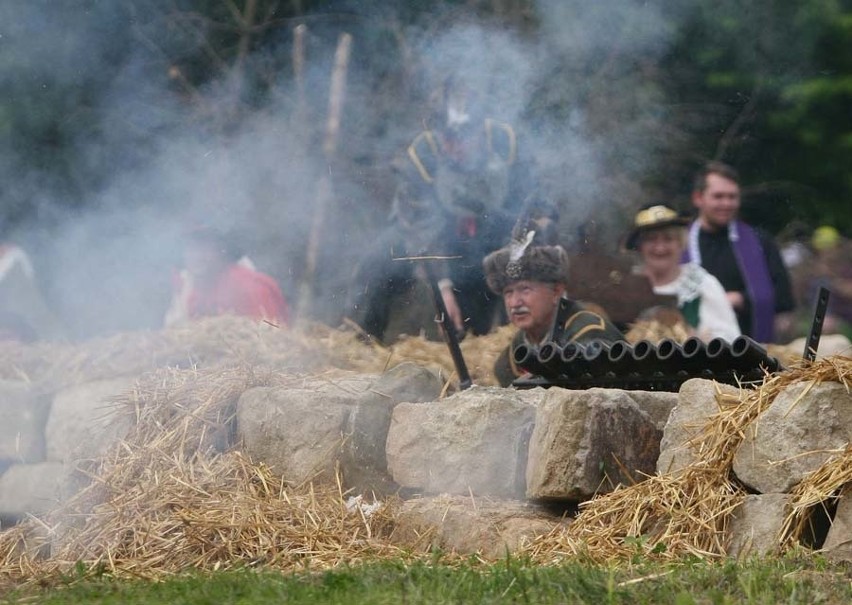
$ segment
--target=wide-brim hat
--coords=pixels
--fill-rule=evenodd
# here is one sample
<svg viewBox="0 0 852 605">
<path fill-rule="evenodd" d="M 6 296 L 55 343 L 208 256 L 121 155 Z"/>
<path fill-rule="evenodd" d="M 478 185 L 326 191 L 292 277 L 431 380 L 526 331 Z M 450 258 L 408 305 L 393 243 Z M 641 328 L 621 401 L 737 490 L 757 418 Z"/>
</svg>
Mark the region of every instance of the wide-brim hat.
<svg viewBox="0 0 852 605">
<path fill-rule="evenodd" d="M 687 226 L 690 222 L 690 220 L 664 204 L 657 204 L 643 208 L 638 211 L 634 219 L 634 224 L 633 228 L 627 235 L 624 245 L 627 250 L 637 250 L 639 242 L 640 234 L 650 231 L 674 226 L 683 227 Z"/>
<path fill-rule="evenodd" d="M 532 281 L 567 284 L 569 273 L 569 262 L 567 252 L 559 245 L 528 245 L 526 245 L 513 242 L 510 246 L 497 250 L 484 258 L 483 266 L 488 286 L 494 293 L 501 294 L 508 284 L 518 281 Z"/>
</svg>

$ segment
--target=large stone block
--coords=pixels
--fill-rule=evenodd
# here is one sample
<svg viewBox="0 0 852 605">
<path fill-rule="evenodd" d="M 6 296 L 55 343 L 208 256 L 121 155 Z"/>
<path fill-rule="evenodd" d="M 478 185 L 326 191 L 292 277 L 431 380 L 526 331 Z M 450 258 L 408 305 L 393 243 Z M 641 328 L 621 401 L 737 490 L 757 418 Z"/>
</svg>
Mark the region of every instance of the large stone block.
<svg viewBox="0 0 852 605">
<path fill-rule="evenodd" d="M 835 355 L 840 355 L 848 357 L 852 356 L 852 343 L 845 335 L 839 334 L 825 334 L 821 336 L 817 352 L 817 358 L 819 359 Z M 801 337 L 789 343 L 786 348 L 795 354 L 800 355 L 804 352 L 807 341 L 807 337 Z"/>
<path fill-rule="evenodd" d="M 272 387 L 257 387 L 247 391 L 240 397 L 237 408 L 237 421 L 245 452 L 255 461 L 265 463 L 286 480 L 296 484 L 311 480 L 332 480 L 343 440 L 344 424 L 357 396 L 310 390 Z"/>
<path fill-rule="evenodd" d="M 728 543 L 727 552 L 730 557 L 742 558 L 753 555 L 764 556 L 777 553 L 780 547 L 780 535 L 788 510 L 789 497 L 785 494 L 747 495 L 744 500 L 733 512 L 728 528 Z"/>
<path fill-rule="evenodd" d="M 437 400 L 443 386 L 437 376 L 427 369 L 412 363 L 403 363 L 388 371 L 368 386 L 363 396 L 359 397 L 347 418 L 344 443 L 341 454 L 341 468 L 345 485 L 359 493 L 393 493 L 399 488 L 390 478 L 387 468 L 386 443 L 394 407 L 401 402 L 427 402 Z"/>
<path fill-rule="evenodd" d="M 663 431 L 657 468 L 658 473 L 663 474 L 678 471 L 698 461 L 697 449 L 693 441 L 701 432 L 711 418 L 719 412 L 718 394 L 726 394 L 736 395 L 739 391 L 734 387 L 703 379 L 692 379 L 685 382 L 679 390 L 677 404 L 672 411 Z"/>
<path fill-rule="evenodd" d="M 34 464 L 16 464 L 7 469 L 0 478 L 0 517 L 21 517 L 28 513 L 35 514 L 47 512 L 56 508 L 61 501 L 73 494 L 72 468 L 57 462 L 43 462 Z"/>
<path fill-rule="evenodd" d="M 751 488 L 760 493 L 787 493 L 808 474 L 816 470 L 832 455 L 832 450 L 844 449 L 852 438 L 852 396 L 841 383 L 829 382 L 814 385 L 808 381 L 789 385 L 752 424 L 745 429 L 745 436 L 734 457 L 733 469 L 738 478 Z"/>
<path fill-rule="evenodd" d="M 471 554 L 478 553 L 485 558 L 495 560 L 516 552 L 523 546 L 530 543 L 537 537 L 548 533 L 568 522 L 532 504 L 513 500 L 504 501 L 445 496 L 417 498 L 405 501 L 395 519 L 395 527 L 390 539 L 393 543 L 406 548 L 417 550 L 436 548 L 460 554 Z"/>
<path fill-rule="evenodd" d="M 537 499 L 583 501 L 598 493 L 610 491 L 619 483 L 630 483 L 641 480 L 643 476 L 653 474 L 658 455 L 661 433 L 650 418 L 625 391 L 597 388 L 581 391 L 551 388 L 537 411 L 535 426 L 530 442 L 527 470 L 527 497 Z"/>
<path fill-rule="evenodd" d="M 49 398 L 40 395 L 28 382 L 20 381 L 0 380 L 0 465 L 4 460 L 6 465 L 17 462 L 39 462 L 45 459 L 45 423 L 50 405 Z"/>
<path fill-rule="evenodd" d="M 672 411 L 678 403 L 678 393 L 658 391 L 625 391 L 627 395 L 635 401 L 640 409 L 648 414 L 658 429 L 662 432 L 667 423 Z"/>
<path fill-rule="evenodd" d="M 68 462 L 76 459 L 97 457 L 102 454 L 114 443 L 123 437 L 132 425 L 132 417 L 115 406 L 113 400 L 133 389 L 136 379 L 129 377 L 95 381 L 69 387 L 57 393 L 53 399 L 45 430 L 47 459 L 56 462 Z"/>
<path fill-rule="evenodd" d="M 522 498 L 524 493 L 524 476 L 529 436 L 535 416 L 535 408 L 546 392 L 542 389 L 519 391 L 490 387 L 474 387 L 437 402 L 428 404 L 402 403 L 394 409 L 387 440 L 387 464 L 392 477 L 399 485 L 426 493 L 470 494 L 499 497 Z"/>
<path fill-rule="evenodd" d="M 270 465 L 288 481 L 298 483 L 316 478 L 331 479 L 339 467 L 346 486 L 361 492 L 384 492 L 397 490 L 387 473 L 385 446 L 393 408 L 401 401 L 431 401 L 439 396 L 442 385 L 436 376 L 424 368 L 410 363 L 403 363 L 380 376 L 356 375 L 330 381 L 312 379 L 305 382 L 300 389 L 261 387 L 247 391 L 240 399 L 237 409 L 238 432 L 249 455 Z"/>
</svg>

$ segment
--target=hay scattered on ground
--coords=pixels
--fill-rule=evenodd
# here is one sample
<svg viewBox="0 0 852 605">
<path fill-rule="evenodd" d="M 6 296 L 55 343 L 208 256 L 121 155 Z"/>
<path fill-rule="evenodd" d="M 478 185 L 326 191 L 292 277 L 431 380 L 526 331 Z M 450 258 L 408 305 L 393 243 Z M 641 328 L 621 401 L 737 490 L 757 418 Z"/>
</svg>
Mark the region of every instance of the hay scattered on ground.
<svg viewBox="0 0 852 605">
<path fill-rule="evenodd" d="M 203 372 L 195 370 L 163 370 L 146 377 L 135 390 L 118 402 L 120 413 L 135 415 L 137 422 L 130 434 L 99 461 L 81 469 L 92 481 L 57 510 L 39 519 L 31 519 L 0 534 L 0 585 L 52 580 L 75 571 L 80 562 L 89 570 L 104 570 L 116 576 L 153 578 L 190 569 L 221 569 L 262 564 L 290 570 L 308 564 L 313 569 L 330 567 L 344 561 L 357 562 L 366 557 L 398 556 L 402 553 L 382 540 L 393 516 L 393 504 L 383 506 L 369 517 L 359 508 L 347 510 L 340 485 L 288 485 L 268 468 L 253 463 L 237 451 L 225 451 L 236 401 L 241 393 L 254 386 L 296 386 L 303 378 L 279 373 L 259 373 L 242 368 L 222 368 Z M 340 372 L 324 375 L 331 381 Z"/>
<path fill-rule="evenodd" d="M 116 374 L 116 369 L 142 372 L 170 360 L 184 363 L 143 375 L 135 389 L 116 402 L 118 413 L 133 416 L 134 429 L 103 458 L 80 465 L 86 486 L 59 509 L 39 519 L 30 519 L 0 535 L 0 585 L 49 581 L 83 566 L 123 577 L 158 577 L 194 568 L 215 569 L 263 564 L 282 569 L 325 568 L 344 562 L 403 555 L 385 540 L 393 525 L 395 506 L 391 503 L 369 516 L 359 507 L 348 511 L 340 485 L 288 485 L 270 471 L 230 449 L 236 400 L 243 391 L 256 386 L 298 386 L 306 379 L 299 371 L 311 371 L 311 380 L 335 380 L 348 371 L 377 372 L 407 359 L 443 368 L 448 376 L 452 366 L 443 345 L 411 337 L 389 348 L 363 343 L 356 332 L 309 326 L 287 331 L 227 317 L 200 323 L 197 333 L 172 332 L 128 335 L 86 344 L 81 350 L 35 346 L 15 366 L 19 376 L 47 367 L 55 384 Z M 745 495 L 731 473 L 732 458 L 747 426 L 790 384 L 803 381 L 852 383 L 852 359 L 830 358 L 769 377 L 759 389 L 741 391 L 738 396 L 718 395 L 719 411 L 696 440 L 700 461 L 675 475 L 652 477 L 638 485 L 620 488 L 585 504 L 573 524 L 536 539 L 523 553 L 542 563 L 578 556 L 601 562 L 641 556 L 671 560 L 685 555 L 722 556 L 729 516 Z M 852 451 L 840 452 L 797 488 L 787 530 L 792 544 L 811 511 L 851 482 Z M 508 344 L 513 330 L 506 328 L 489 337 L 465 339 L 462 346 L 473 372 L 482 385 L 498 352 Z"/>
<path fill-rule="evenodd" d="M 299 387 L 309 375 L 311 381 L 334 380 L 351 373 L 379 373 L 403 361 L 414 361 L 437 370 L 449 381 L 454 367 L 445 344 L 412 337 L 386 348 L 364 341 L 355 330 L 335 330 L 315 323 L 288 330 L 227 316 L 164 332 L 123 334 L 74 346 L 64 345 L 5 346 L 0 351 L 0 362 L 7 361 L 6 376 L 33 381 L 46 389 L 118 375 L 141 375 L 134 389 L 115 401 L 114 415 L 131 417 L 133 430 L 101 459 L 79 463 L 83 488 L 57 510 L 39 519 L 34 518 L 0 534 L 0 584 L 55 578 L 73 571 L 80 561 L 87 569 L 104 569 L 117 576 L 154 577 L 191 568 L 217 569 L 263 563 L 287 570 L 309 562 L 312 568 L 322 568 L 367 557 L 401 556 L 401 552 L 382 540 L 395 508 L 387 504 L 368 518 L 361 508 L 347 510 L 340 485 L 286 485 L 268 469 L 231 450 L 237 397 L 255 386 Z M 469 337 L 461 344 L 476 383 L 495 384 L 491 369 L 495 359 L 512 338 L 512 328 L 504 328 L 487 337 Z"/>
<path fill-rule="evenodd" d="M 852 384 L 852 358 L 832 357 L 809 365 L 801 364 L 783 373 L 768 377 L 758 389 L 740 391 L 738 396 L 718 394 L 719 411 L 692 442 L 697 448 L 697 462 L 676 473 L 651 477 L 633 486 L 619 488 L 584 504 L 574 523 L 538 539 L 529 548 L 527 554 L 542 562 L 553 562 L 567 556 L 582 556 L 597 562 L 628 560 L 636 555 L 663 560 L 680 558 L 684 556 L 719 557 L 726 554 L 726 531 L 732 512 L 747 494 L 732 474 L 733 457 L 746 429 L 783 389 L 796 382 L 838 381 L 850 388 Z M 794 536 L 805 521 L 810 508 L 836 495 L 841 487 L 849 482 L 852 459 L 848 450 L 828 462 L 797 488 L 794 507 L 787 525 Z"/>
</svg>

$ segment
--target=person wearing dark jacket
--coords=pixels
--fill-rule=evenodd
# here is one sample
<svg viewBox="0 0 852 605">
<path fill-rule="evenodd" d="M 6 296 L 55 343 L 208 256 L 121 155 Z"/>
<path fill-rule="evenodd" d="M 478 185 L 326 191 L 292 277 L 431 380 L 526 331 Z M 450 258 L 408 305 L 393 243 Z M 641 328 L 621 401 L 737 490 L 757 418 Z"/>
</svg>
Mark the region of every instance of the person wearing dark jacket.
<svg viewBox="0 0 852 605">
<path fill-rule="evenodd" d="M 776 245 L 769 235 L 746 224 L 737 218 L 741 200 L 738 175 L 733 168 L 720 162 L 709 162 L 697 175 L 692 196 L 693 204 L 698 210 L 698 218 L 690 225 L 686 259 L 702 266 L 721 283 L 734 310 L 742 333 L 764 343 L 773 342 L 775 337 L 775 321 L 794 309 L 794 300 L 789 276 Z"/>
<path fill-rule="evenodd" d="M 495 363 L 494 372 L 502 386 L 508 386 L 524 372 L 515 366 L 512 355 L 514 348 L 525 343 L 536 347 L 551 340 L 563 345 L 569 342 L 585 343 L 595 340 L 613 342 L 624 339 L 622 333 L 606 319 L 565 296 L 565 285 L 568 280 L 568 255 L 560 245 L 539 245 L 535 243 L 535 231 L 529 230 L 509 245 L 488 255 L 482 262 L 489 288 L 502 296 L 509 319 L 519 330 L 509 347 L 502 352 Z"/>
</svg>

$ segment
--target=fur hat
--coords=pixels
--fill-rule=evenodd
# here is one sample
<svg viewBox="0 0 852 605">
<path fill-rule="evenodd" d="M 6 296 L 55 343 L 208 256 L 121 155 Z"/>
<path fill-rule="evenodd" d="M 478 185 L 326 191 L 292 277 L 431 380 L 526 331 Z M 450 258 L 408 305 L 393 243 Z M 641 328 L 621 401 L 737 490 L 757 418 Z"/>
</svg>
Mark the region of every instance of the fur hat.
<svg viewBox="0 0 852 605">
<path fill-rule="evenodd" d="M 566 251 L 560 245 L 534 245 L 535 231 L 526 232 L 523 240 L 513 240 L 510 245 L 489 254 L 482 262 L 489 289 L 500 295 L 506 286 L 513 282 L 523 280 L 565 284 L 568 280 L 569 263 Z"/>
</svg>

